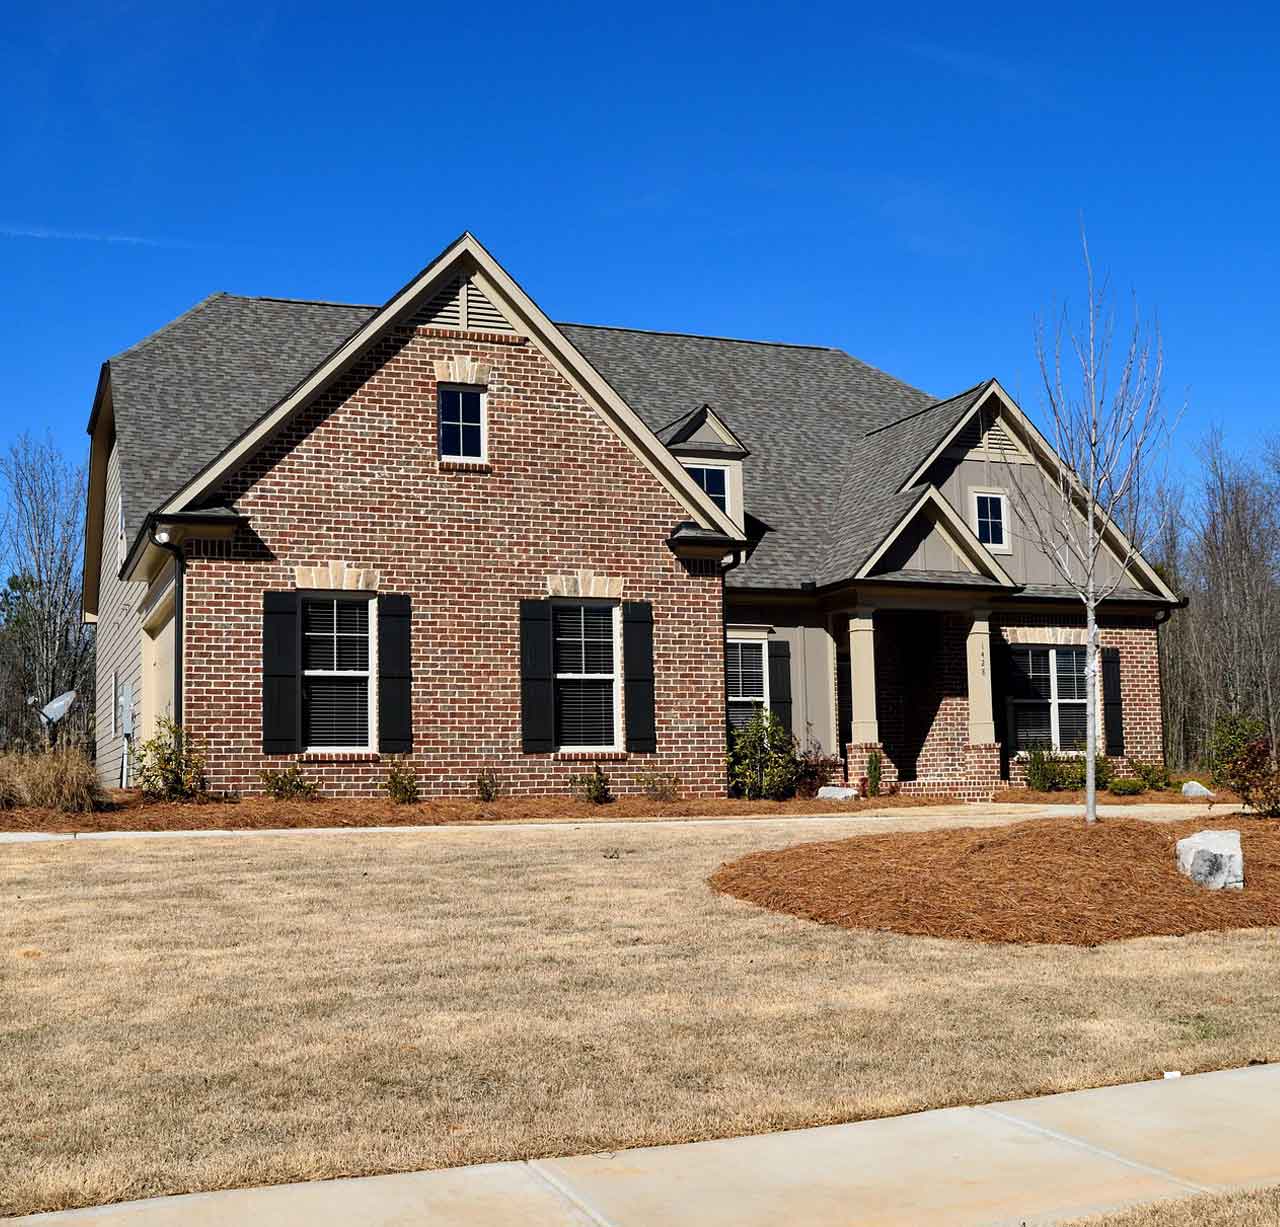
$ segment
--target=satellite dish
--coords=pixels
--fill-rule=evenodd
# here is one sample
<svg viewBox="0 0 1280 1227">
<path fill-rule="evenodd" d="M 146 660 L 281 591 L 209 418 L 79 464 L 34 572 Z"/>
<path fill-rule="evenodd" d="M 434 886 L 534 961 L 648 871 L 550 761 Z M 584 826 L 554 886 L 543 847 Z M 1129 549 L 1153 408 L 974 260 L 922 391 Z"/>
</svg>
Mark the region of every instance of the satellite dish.
<svg viewBox="0 0 1280 1227">
<path fill-rule="evenodd" d="M 77 697 L 77 692 L 73 689 L 56 697 L 40 710 L 40 714 L 43 720 L 49 725 L 55 724 L 65 716 Z"/>
</svg>

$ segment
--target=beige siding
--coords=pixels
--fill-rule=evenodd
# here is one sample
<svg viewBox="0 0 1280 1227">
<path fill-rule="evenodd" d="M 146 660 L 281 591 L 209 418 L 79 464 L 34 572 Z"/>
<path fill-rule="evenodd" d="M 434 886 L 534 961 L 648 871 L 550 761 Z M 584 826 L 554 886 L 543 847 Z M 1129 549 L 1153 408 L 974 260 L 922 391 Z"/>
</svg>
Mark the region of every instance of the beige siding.
<svg viewBox="0 0 1280 1227">
<path fill-rule="evenodd" d="M 146 585 L 139 583 L 124 583 L 117 578 L 120 565 L 118 538 L 118 515 L 120 484 L 117 450 L 113 444 L 108 463 L 106 481 L 100 588 L 96 637 L 96 760 L 99 777 L 105 784 L 114 786 L 120 782 L 123 730 L 119 720 L 113 733 L 113 682 L 118 677 L 120 688 L 132 693 L 135 727 L 138 719 L 141 696 L 141 652 L 139 604 Z"/>
</svg>

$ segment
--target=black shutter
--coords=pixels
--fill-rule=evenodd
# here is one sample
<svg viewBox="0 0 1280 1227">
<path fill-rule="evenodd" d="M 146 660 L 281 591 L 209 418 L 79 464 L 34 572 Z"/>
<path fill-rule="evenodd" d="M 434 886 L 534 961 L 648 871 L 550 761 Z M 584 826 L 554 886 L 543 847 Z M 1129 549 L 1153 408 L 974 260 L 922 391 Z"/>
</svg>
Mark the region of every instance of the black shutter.
<svg viewBox="0 0 1280 1227">
<path fill-rule="evenodd" d="M 525 753 L 543 753 L 552 751 L 555 746 L 555 726 L 551 604 L 548 600 L 521 600 L 520 606 L 521 696 L 522 748 Z"/>
<path fill-rule="evenodd" d="M 623 658 L 625 733 L 627 751 L 641 753 L 656 753 L 656 735 L 653 660 L 653 624 L 652 607 L 649 602 L 624 602 L 622 607 L 623 621 Z"/>
<path fill-rule="evenodd" d="M 1118 649 L 1105 647 L 1102 651 L 1103 717 L 1105 751 L 1108 756 L 1123 756 L 1125 752 L 1120 671 L 1120 658 Z"/>
<path fill-rule="evenodd" d="M 406 595 L 379 595 L 377 602 L 378 640 L 378 708 L 379 750 L 383 753 L 408 753 L 413 747 L 412 714 L 411 622 L 411 598 Z"/>
<path fill-rule="evenodd" d="M 770 707 L 788 733 L 793 733 L 792 710 L 792 697 L 789 642 L 781 639 L 769 639 L 768 645 L 769 693 Z"/>
<path fill-rule="evenodd" d="M 285 754 L 298 752 L 300 746 L 299 601 L 296 592 L 263 592 L 263 609 L 262 745 L 264 754 Z"/>
</svg>

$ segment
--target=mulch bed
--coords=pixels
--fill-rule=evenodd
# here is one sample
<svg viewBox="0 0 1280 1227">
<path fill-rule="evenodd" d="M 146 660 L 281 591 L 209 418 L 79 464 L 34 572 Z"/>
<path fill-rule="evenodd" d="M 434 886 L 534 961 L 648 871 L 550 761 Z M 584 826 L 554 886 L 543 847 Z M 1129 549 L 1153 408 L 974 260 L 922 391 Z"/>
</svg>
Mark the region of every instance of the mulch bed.
<svg viewBox="0 0 1280 1227">
<path fill-rule="evenodd" d="M 709 880 L 713 889 L 773 910 L 835 926 L 989 942 L 1094 945 L 1127 938 L 1280 925 L 1280 822 L 1237 816 L 1165 824 L 1122 818 L 1105 819 L 1090 828 L 1079 818 L 1043 819 L 1000 828 L 944 830 L 865 836 L 756 853 L 722 866 Z M 1176 870 L 1174 844 L 1182 836 L 1207 828 L 1240 829 L 1246 870 L 1244 891 L 1209 891 L 1191 882 Z"/>
<path fill-rule="evenodd" d="M 116 790 L 107 808 L 89 814 L 66 814 L 58 811 L 26 808 L 0 812 L 0 831 L 59 833 L 124 830 L 149 831 L 436 825 L 502 821 L 509 822 L 589 821 L 673 817 L 743 818 L 831 813 L 851 813 L 890 806 L 907 808 L 953 802 L 947 797 L 883 797 L 862 801 L 793 800 L 781 802 L 708 799 L 658 802 L 642 797 L 626 797 L 598 806 L 571 797 L 501 798 L 489 804 L 463 798 L 433 799 L 410 805 L 393 804 L 389 799 L 363 800 L 318 799 L 313 801 L 277 802 L 264 797 L 193 803 L 150 802 L 133 792 Z"/>
<path fill-rule="evenodd" d="M 1134 796 L 1120 796 L 1100 788 L 1097 795 L 1099 805 L 1142 805 L 1203 804 L 1205 799 L 1184 796 L 1179 789 L 1145 791 Z M 1049 792 L 1036 791 L 1026 788 L 1010 788 L 999 791 L 996 799 L 1001 803 L 1058 804 L 1085 804 L 1085 790 L 1057 790 Z M 1227 807 L 1240 804 L 1239 798 L 1224 790 L 1216 793 L 1213 805 Z"/>
</svg>

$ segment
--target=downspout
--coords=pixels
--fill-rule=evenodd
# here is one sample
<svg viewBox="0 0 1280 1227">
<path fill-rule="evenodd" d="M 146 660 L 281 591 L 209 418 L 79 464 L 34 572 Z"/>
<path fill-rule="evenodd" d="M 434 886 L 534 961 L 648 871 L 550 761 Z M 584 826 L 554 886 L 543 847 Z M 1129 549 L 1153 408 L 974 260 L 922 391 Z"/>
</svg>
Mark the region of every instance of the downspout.
<svg viewBox="0 0 1280 1227">
<path fill-rule="evenodd" d="M 175 564 L 174 587 L 174 666 L 173 721 L 180 729 L 183 724 L 183 685 L 184 591 L 185 561 L 180 545 L 171 542 L 167 530 L 156 534 L 154 523 L 148 529 L 149 541 L 158 548 L 172 555 Z"/>
</svg>

